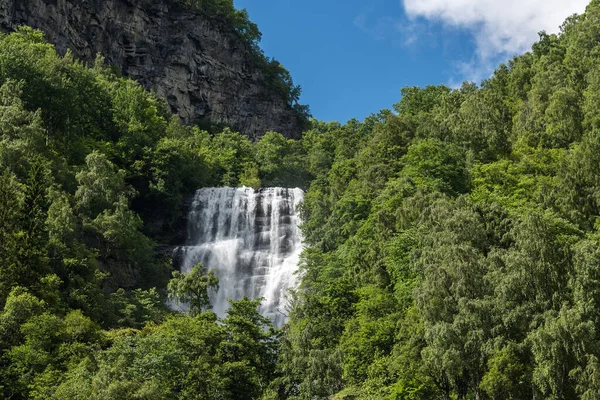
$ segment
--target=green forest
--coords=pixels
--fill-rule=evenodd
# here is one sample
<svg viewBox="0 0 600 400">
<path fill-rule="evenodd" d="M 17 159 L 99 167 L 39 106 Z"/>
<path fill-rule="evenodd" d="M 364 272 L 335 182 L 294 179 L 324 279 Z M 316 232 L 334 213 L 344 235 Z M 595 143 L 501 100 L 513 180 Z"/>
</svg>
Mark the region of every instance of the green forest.
<svg viewBox="0 0 600 400">
<path fill-rule="evenodd" d="M 41 32 L 25 27 L 0 36 L 0 397 L 8 399 L 260 399 L 264 400 L 577 399 L 600 399 L 600 1 L 592 1 L 584 14 L 569 17 L 557 35 L 542 32 L 530 51 L 499 66 L 488 80 L 454 89 L 445 86 L 405 87 L 393 108 L 346 124 L 313 120 L 301 140 L 288 140 L 280 133 L 268 132 L 256 143 L 226 128 L 203 129 L 182 125 L 163 100 L 115 71 L 99 56 L 92 66 L 79 62 L 69 53 L 60 57 Z M 187 276 L 177 272 L 161 248 L 181 242 L 185 229 L 183 200 L 200 187 L 243 185 L 256 188 L 271 186 L 301 187 L 307 191 L 300 211 L 306 247 L 299 267 L 300 285 L 290 293 L 289 323 L 276 330 L 258 311 L 260 299 L 234 300 L 224 319 L 212 314 L 208 294 L 220 284 L 214 274 L 199 264 Z M 166 298 L 184 298 L 191 306 L 188 314 L 167 309 Z M 249 40 L 256 44 L 261 35 L 243 14 L 235 14 L 251 29 Z M 188 8 L 204 2 L 182 1 Z"/>
</svg>

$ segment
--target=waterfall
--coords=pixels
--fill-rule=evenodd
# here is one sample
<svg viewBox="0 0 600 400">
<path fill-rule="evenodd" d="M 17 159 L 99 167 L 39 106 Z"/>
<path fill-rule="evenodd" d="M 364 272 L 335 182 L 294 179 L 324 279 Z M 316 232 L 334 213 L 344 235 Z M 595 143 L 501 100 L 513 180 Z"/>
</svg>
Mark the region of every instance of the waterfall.
<svg viewBox="0 0 600 400">
<path fill-rule="evenodd" d="M 286 321 L 286 290 L 295 286 L 295 275 L 302 247 L 302 240 L 296 208 L 304 194 L 301 189 L 273 188 L 226 188 L 205 188 L 197 191 L 188 217 L 188 243 L 183 249 L 182 273 L 189 272 L 196 263 L 200 262 L 209 269 L 214 269 L 219 279 L 219 290 L 211 295 L 212 310 L 222 318 L 228 307 L 227 299 L 239 300 L 244 296 L 251 298 L 264 298 L 260 312 L 279 327 Z"/>
</svg>

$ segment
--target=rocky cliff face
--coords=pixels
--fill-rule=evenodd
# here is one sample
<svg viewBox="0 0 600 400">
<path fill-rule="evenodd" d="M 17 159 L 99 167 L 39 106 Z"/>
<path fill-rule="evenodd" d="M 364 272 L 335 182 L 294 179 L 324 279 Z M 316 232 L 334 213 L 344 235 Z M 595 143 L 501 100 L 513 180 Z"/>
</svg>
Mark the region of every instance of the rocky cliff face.
<svg viewBox="0 0 600 400">
<path fill-rule="evenodd" d="M 99 52 L 108 62 L 122 67 L 123 74 L 139 81 L 145 88 L 153 90 L 166 99 L 174 111 L 188 124 L 203 120 L 226 124 L 255 139 L 270 130 L 279 132 L 290 138 L 298 138 L 301 133 L 301 120 L 282 95 L 269 90 L 264 75 L 254 60 L 248 45 L 239 39 L 222 21 L 210 20 L 199 14 L 188 11 L 168 0 L 0 0 L 0 26 L 8 31 L 19 25 L 28 25 L 44 31 L 49 41 L 55 44 L 61 54 L 70 48 L 75 56 L 87 62 L 93 61 Z"/>
</svg>

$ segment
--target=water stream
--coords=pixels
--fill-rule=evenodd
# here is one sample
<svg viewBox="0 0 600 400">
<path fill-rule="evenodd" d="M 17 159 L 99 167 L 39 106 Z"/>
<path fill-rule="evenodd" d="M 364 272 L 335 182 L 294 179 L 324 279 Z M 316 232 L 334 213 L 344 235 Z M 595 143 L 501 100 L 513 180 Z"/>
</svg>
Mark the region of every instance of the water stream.
<svg viewBox="0 0 600 400">
<path fill-rule="evenodd" d="M 196 263 L 201 262 L 209 269 L 214 269 L 219 279 L 219 290 L 211 296 L 212 310 L 220 317 L 224 316 L 229 304 L 227 299 L 239 300 L 244 296 L 251 298 L 264 298 L 260 312 L 273 321 L 274 326 L 281 326 L 286 320 L 286 293 L 288 288 L 296 286 L 295 275 L 302 247 L 302 240 L 296 208 L 305 193 L 300 189 L 274 188 L 253 189 L 249 188 L 227 188 L 205 188 L 197 191 L 188 217 L 188 244 L 182 248 L 183 254 L 182 272 L 189 272 Z"/>
</svg>

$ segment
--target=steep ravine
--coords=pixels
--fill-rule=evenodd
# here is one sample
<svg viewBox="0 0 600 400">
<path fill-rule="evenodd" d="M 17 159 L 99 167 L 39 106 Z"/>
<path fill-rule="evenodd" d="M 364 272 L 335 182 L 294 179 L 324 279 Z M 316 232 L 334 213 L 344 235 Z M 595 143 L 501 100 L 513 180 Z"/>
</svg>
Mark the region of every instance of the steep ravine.
<svg viewBox="0 0 600 400">
<path fill-rule="evenodd" d="M 258 138 L 268 131 L 277 131 L 290 138 L 298 138 L 301 133 L 301 120 L 283 96 L 269 89 L 263 73 L 254 60 L 248 45 L 239 39 L 223 21 L 208 19 L 202 15 L 185 10 L 168 0 L 0 0 L 0 26 L 5 30 L 11 30 L 20 25 L 28 25 L 44 31 L 49 41 L 55 44 L 59 52 L 63 54 L 70 48 L 75 56 L 87 62 L 93 61 L 97 53 L 102 54 L 108 63 L 121 66 L 123 74 L 139 81 L 145 88 L 153 90 L 166 99 L 174 111 L 187 123 L 203 120 L 228 125 L 252 138 Z"/>
</svg>

